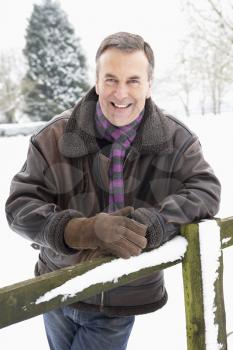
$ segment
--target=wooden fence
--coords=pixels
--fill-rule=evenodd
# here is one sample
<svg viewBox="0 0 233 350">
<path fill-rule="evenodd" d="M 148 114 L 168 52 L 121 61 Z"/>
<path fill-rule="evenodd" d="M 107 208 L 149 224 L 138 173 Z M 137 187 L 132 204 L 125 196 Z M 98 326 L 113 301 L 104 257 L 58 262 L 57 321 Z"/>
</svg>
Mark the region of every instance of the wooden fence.
<svg viewBox="0 0 233 350">
<path fill-rule="evenodd" d="M 149 274 L 154 271 L 164 269 L 179 263 L 182 263 L 185 304 L 187 340 L 187 350 L 206 350 L 206 326 L 203 295 L 203 285 L 201 263 L 200 245 L 199 224 L 190 224 L 182 227 L 181 235 L 186 238 L 188 244 L 184 258 L 179 258 L 174 261 L 144 268 L 140 268 L 126 275 L 124 274 L 116 280 L 109 280 L 87 285 L 77 292 L 72 295 L 65 296 L 58 293 L 51 294 L 50 299 L 39 299 L 46 293 L 53 291 L 68 282 L 75 280 L 78 286 L 80 278 L 88 273 L 93 269 L 98 268 L 111 262 L 113 258 L 102 258 L 74 266 L 69 267 L 35 278 L 31 279 L 9 286 L 0 289 L 0 328 L 28 319 L 48 311 L 56 307 L 70 304 L 135 280 Z M 214 286 L 215 297 L 214 320 L 217 327 L 217 340 L 219 345 L 218 350 L 227 350 L 227 342 L 225 312 L 223 290 L 223 261 L 221 255 L 219 261 L 219 266 Z M 226 248 L 233 245 L 233 217 L 224 219 L 215 219 L 220 228 L 221 249 Z"/>
</svg>

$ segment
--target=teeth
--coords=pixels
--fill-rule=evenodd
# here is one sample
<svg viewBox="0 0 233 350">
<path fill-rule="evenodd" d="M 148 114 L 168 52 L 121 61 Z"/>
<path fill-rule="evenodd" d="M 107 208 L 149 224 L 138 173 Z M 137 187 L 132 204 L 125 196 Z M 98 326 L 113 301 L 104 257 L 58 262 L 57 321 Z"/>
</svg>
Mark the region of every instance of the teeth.
<svg viewBox="0 0 233 350">
<path fill-rule="evenodd" d="M 129 106 L 130 105 L 121 105 L 114 103 L 114 105 L 118 108 L 125 108 Z"/>
</svg>

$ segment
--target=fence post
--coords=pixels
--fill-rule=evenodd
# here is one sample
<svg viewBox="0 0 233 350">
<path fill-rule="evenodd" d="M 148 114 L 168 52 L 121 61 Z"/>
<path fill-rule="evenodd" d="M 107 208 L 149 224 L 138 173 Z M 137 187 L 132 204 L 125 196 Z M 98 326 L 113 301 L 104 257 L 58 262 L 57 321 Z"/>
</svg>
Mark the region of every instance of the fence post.
<svg viewBox="0 0 233 350">
<path fill-rule="evenodd" d="M 182 235 L 185 236 L 188 241 L 188 247 L 182 263 L 184 289 L 186 320 L 187 342 L 187 346 L 188 350 L 204 350 L 208 349 L 219 350 L 226 350 L 227 348 L 226 326 L 225 313 L 223 290 L 223 266 L 222 251 L 218 261 L 220 266 L 216 272 L 216 277 L 214 285 L 214 303 L 213 307 L 214 315 L 214 326 L 216 327 L 217 337 L 217 345 L 213 347 L 208 347 L 206 344 L 206 331 L 204 303 L 204 293 L 208 293 L 211 291 L 205 290 L 203 291 L 202 270 L 201 266 L 200 241 L 199 229 L 198 224 L 193 224 L 182 227 Z M 211 234 L 211 232 L 206 232 L 206 234 Z M 221 242 L 219 240 L 219 246 L 221 246 Z M 206 249 L 211 249 L 211 247 L 206 247 Z"/>
<path fill-rule="evenodd" d="M 188 240 L 188 245 L 182 264 L 183 277 L 184 291 L 185 305 L 186 321 L 187 343 L 187 350 L 205 350 L 205 333 L 204 312 L 204 308 L 202 286 L 201 269 L 200 252 L 199 235 L 198 224 L 190 224 L 182 228 L 182 235 Z"/>
<path fill-rule="evenodd" d="M 215 316 L 215 322 L 218 326 L 218 343 L 222 345 L 221 346 L 220 350 L 227 350 L 227 343 L 226 322 L 225 307 L 224 300 L 223 279 L 223 255 L 221 250 L 221 255 L 219 259 L 219 268 L 217 272 L 217 277 L 215 283 L 215 303 L 216 307 Z"/>
</svg>

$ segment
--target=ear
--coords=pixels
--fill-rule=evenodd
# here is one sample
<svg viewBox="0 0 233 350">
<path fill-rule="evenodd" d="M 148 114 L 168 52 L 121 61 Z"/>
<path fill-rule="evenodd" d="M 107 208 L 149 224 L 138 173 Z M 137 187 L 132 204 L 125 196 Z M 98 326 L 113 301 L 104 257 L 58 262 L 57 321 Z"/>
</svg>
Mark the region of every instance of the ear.
<svg viewBox="0 0 233 350">
<path fill-rule="evenodd" d="M 99 96 L 99 89 L 98 84 L 98 80 L 96 80 L 95 88 L 97 96 L 98 94 Z"/>
<path fill-rule="evenodd" d="M 151 96 L 152 84 L 152 80 L 149 80 L 148 91 L 147 90 L 146 98 L 150 98 Z"/>
</svg>

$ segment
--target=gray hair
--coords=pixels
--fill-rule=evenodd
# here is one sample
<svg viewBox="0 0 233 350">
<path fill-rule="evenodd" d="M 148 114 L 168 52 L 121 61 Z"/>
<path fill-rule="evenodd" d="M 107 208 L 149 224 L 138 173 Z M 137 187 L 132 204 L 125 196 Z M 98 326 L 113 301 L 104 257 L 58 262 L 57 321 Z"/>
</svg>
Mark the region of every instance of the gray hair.
<svg viewBox="0 0 233 350">
<path fill-rule="evenodd" d="M 99 64 L 99 58 L 107 49 L 111 48 L 115 48 L 125 52 L 129 52 L 129 53 L 140 50 L 144 52 L 147 58 L 149 64 L 148 75 L 149 80 L 153 79 L 154 65 L 154 56 L 153 51 L 149 44 L 146 42 L 144 40 L 141 36 L 134 34 L 126 32 L 117 32 L 106 37 L 101 43 L 97 51 L 96 56 L 96 76 L 98 76 Z"/>
</svg>

